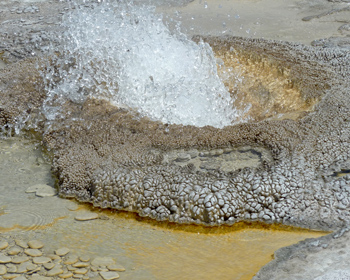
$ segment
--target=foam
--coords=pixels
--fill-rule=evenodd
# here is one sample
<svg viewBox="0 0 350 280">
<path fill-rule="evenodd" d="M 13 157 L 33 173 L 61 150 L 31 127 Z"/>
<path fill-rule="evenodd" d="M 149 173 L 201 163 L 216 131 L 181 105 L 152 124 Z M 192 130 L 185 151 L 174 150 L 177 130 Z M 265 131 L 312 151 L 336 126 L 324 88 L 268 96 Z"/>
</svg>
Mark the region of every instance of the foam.
<svg viewBox="0 0 350 280">
<path fill-rule="evenodd" d="M 65 96 L 76 102 L 82 102 L 89 96 L 106 99 L 118 106 L 126 106 L 136 109 L 144 116 L 167 123 L 201 126 L 209 125 L 220 128 L 241 121 L 239 111 L 234 108 L 233 99 L 218 76 L 215 57 L 211 48 L 208 44 L 201 41 L 198 44 L 190 40 L 176 28 L 172 33 L 162 21 L 162 16 L 154 13 L 154 6 L 141 6 L 124 3 L 114 3 L 104 2 L 98 5 L 91 5 L 87 7 L 78 7 L 64 16 L 62 26 L 65 31 L 63 35 L 59 36 L 59 48 L 53 50 L 61 55 L 53 60 L 54 66 L 48 67 L 49 71 L 43 74 L 48 82 L 51 99 L 58 96 Z"/>
</svg>

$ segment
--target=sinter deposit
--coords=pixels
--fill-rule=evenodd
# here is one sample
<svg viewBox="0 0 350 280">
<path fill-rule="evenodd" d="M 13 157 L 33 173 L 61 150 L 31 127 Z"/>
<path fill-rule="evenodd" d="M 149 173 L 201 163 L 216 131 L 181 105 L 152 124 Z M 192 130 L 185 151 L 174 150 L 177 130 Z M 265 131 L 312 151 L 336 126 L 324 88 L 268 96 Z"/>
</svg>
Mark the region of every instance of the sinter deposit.
<svg viewBox="0 0 350 280">
<path fill-rule="evenodd" d="M 48 40 L 38 40 L 26 46 L 36 51 L 39 57 L 20 59 L 1 71 L 2 98 L 0 112 L 0 123 L 5 133 L 31 132 L 41 139 L 44 146 L 52 156 L 52 170 L 57 179 L 60 196 L 90 202 L 97 207 L 123 209 L 156 219 L 185 223 L 217 225 L 245 220 L 272 222 L 318 229 L 336 229 L 349 222 L 349 176 L 344 171 L 350 169 L 349 154 L 349 98 L 350 53 L 346 50 L 309 47 L 294 43 L 232 37 L 214 37 L 190 40 L 177 29 L 169 31 L 152 9 L 120 3 L 103 3 L 85 5 L 65 14 L 60 27 L 46 33 Z M 179 49 L 180 53 L 167 57 L 167 48 Z M 266 112 L 258 106 L 262 101 L 270 109 Z M 213 64 L 215 54 L 218 58 L 219 72 Z M 220 73 L 226 87 L 217 79 Z"/>
</svg>

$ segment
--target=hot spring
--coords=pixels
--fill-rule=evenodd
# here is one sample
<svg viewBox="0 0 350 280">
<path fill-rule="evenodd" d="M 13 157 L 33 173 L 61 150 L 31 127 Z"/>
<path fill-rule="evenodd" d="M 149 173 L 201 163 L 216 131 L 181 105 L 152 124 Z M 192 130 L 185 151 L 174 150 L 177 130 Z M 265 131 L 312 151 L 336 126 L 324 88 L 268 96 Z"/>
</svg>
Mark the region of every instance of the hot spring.
<svg viewBox="0 0 350 280">
<path fill-rule="evenodd" d="M 297 43 L 211 34 L 192 36 L 180 22 L 149 5 L 124 1 L 86 1 L 79 4 L 61 2 L 14 9 L 3 24 L 5 48 L 0 44 L 0 78 L 1 99 L 0 103 L 1 153 L 4 181 L 0 198 L 5 206 L 0 209 L 3 255 L 11 258 L 12 247 L 20 247 L 15 239 L 40 239 L 45 241 L 46 255 L 58 247 L 68 246 L 83 259 L 89 259 L 80 254 L 112 256 L 126 264 L 125 279 L 203 278 L 210 277 L 249 279 L 258 269 L 249 267 L 243 273 L 239 267 L 247 267 L 252 255 L 265 255 L 257 267 L 270 260 L 271 253 L 279 247 L 289 245 L 287 234 L 293 235 L 293 242 L 343 228 L 350 220 L 348 191 L 350 163 L 349 87 L 349 54 L 346 50 L 312 47 Z M 87 266 L 91 277 L 103 277 L 106 267 L 93 268 L 89 262 Z M 230 265 L 219 275 L 217 265 L 242 258 L 244 264 Z M 41 264 L 36 277 L 47 275 L 49 270 Z M 73 274 L 66 266 L 61 265 L 62 273 Z M 53 196 L 45 198 L 48 185 Z M 249 252 L 245 244 L 257 249 Z M 278 240 L 274 248 L 264 245 L 273 243 Z M 53 195 L 52 185 L 60 197 Z M 61 256 L 62 264 L 69 260 Z M 18 22 L 19 30 L 11 23 Z M 20 257 L 26 253 L 20 248 Z"/>
<path fill-rule="evenodd" d="M 162 15 L 155 13 L 155 7 L 122 2 L 107 2 L 92 4 L 87 7 L 78 7 L 64 15 L 62 25 L 64 32 L 54 33 L 51 41 L 55 44 L 50 46 L 50 62 L 42 73 L 49 95 L 46 101 L 45 114 L 48 119 L 54 119 L 59 113 L 58 99 L 67 99 L 81 104 L 88 98 L 104 99 L 119 107 L 124 107 L 138 112 L 142 117 L 168 124 L 192 125 L 200 127 L 208 125 L 219 128 L 244 122 L 252 121 L 274 116 L 280 118 L 286 113 L 310 110 L 316 101 L 307 98 L 300 93 L 288 76 L 288 69 L 271 68 L 265 60 L 258 63 L 251 60 L 247 61 L 234 55 L 235 49 L 231 48 L 232 53 L 228 56 L 226 50 L 214 52 L 209 44 L 200 39 L 195 42 L 181 32 L 179 23 L 165 22 Z M 170 23 L 176 26 L 171 28 Z"/>
</svg>

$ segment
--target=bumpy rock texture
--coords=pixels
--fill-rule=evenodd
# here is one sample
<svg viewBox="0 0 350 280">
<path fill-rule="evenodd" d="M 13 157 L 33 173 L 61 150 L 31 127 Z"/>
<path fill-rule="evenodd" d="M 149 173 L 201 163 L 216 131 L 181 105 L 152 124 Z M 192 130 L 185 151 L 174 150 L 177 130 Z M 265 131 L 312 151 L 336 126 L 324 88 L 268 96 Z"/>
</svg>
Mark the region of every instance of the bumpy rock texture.
<svg viewBox="0 0 350 280">
<path fill-rule="evenodd" d="M 53 154 L 52 170 L 56 178 L 61 197 L 74 197 L 81 201 L 92 202 L 96 207 L 123 209 L 159 220 L 216 225 L 244 220 L 257 220 L 320 229 L 336 229 L 350 222 L 349 175 L 340 173 L 350 169 L 349 139 L 350 127 L 350 53 L 345 49 L 324 49 L 296 44 L 263 40 L 236 38 L 205 38 L 228 66 L 233 61 L 241 61 L 253 69 L 274 69 L 275 76 L 281 80 L 287 92 L 278 102 L 270 103 L 271 110 L 283 107 L 283 99 L 288 100 L 288 92 L 297 94 L 301 105 L 297 109 L 313 112 L 299 112 L 296 117 L 278 119 L 275 113 L 264 115 L 257 109 L 259 122 L 252 122 L 218 129 L 211 127 L 201 128 L 177 125 L 167 125 L 147 119 L 125 109 L 112 106 L 106 101 L 88 99 L 83 105 L 67 101 L 63 108 L 62 117 L 50 121 L 43 119 L 39 109 L 46 98 L 42 82 L 31 60 L 21 60 L 0 71 L 2 96 L 0 107 L 0 124 L 8 130 L 12 128 L 37 131 L 46 149 Z M 267 101 L 284 91 L 273 91 L 275 85 L 264 85 L 262 81 L 246 85 L 245 89 L 254 89 L 254 95 L 264 94 Z M 232 165 L 226 163 L 243 156 L 247 156 L 242 164 Z M 282 113 L 294 113 L 288 109 Z"/>
<path fill-rule="evenodd" d="M 348 248 L 350 236 L 349 232 L 350 228 L 346 227 L 338 231 L 317 239 L 308 239 L 297 244 L 279 249 L 275 253 L 275 259 L 266 265 L 254 276 L 253 280 L 270 280 L 285 279 L 290 280 L 294 279 L 317 280 L 350 279 L 350 271 L 349 267 L 350 263 L 349 252 Z"/>
</svg>

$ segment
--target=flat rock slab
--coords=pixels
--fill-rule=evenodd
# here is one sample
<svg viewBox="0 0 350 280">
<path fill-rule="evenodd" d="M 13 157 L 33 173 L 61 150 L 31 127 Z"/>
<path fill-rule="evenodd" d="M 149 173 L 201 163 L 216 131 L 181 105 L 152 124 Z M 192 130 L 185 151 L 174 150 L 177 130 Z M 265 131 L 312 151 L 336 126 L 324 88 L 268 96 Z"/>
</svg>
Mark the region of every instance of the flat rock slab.
<svg viewBox="0 0 350 280">
<path fill-rule="evenodd" d="M 23 252 L 26 254 L 32 257 L 38 257 L 42 256 L 43 253 L 40 250 L 36 249 L 27 249 Z"/>
<path fill-rule="evenodd" d="M 16 255 L 22 252 L 23 248 L 22 250 L 20 247 L 15 246 L 10 248 L 9 248 L 7 252 L 8 255 Z"/>
<path fill-rule="evenodd" d="M 37 274 L 33 274 L 35 275 L 32 275 L 31 280 L 51 280 L 52 278 L 53 277 L 48 277 Z"/>
<path fill-rule="evenodd" d="M 65 263 L 63 264 L 70 265 L 77 263 L 79 259 L 78 260 L 78 256 L 74 255 L 70 255 L 64 262 Z"/>
<path fill-rule="evenodd" d="M 11 262 L 12 259 L 10 259 L 12 258 L 4 255 L 5 254 L 0 254 L 0 264 L 3 264 Z"/>
<path fill-rule="evenodd" d="M 65 247 L 62 248 L 58 249 L 55 251 L 55 254 L 59 256 L 63 256 L 69 253 L 70 251 L 71 250 Z"/>
<path fill-rule="evenodd" d="M 0 275 L 3 275 L 7 273 L 7 269 L 5 265 L 0 265 Z"/>
<path fill-rule="evenodd" d="M 27 268 L 30 267 L 32 265 L 34 265 L 29 261 L 27 262 L 21 263 L 18 267 L 17 272 L 20 273 L 25 273 L 29 270 L 31 270 Z M 35 266 L 34 270 L 36 268 Z"/>
<path fill-rule="evenodd" d="M 4 241 L 1 241 L 0 244 L 0 250 L 6 249 L 8 246 L 8 242 Z"/>
<path fill-rule="evenodd" d="M 50 258 L 41 256 L 42 257 L 35 257 L 33 258 L 33 262 L 36 264 L 42 264 L 50 262 L 51 260 Z"/>
<path fill-rule="evenodd" d="M 121 272 L 125 271 L 125 269 L 122 265 L 118 264 L 110 264 L 112 265 L 108 265 L 107 268 L 112 271 L 117 271 Z"/>
<path fill-rule="evenodd" d="M 26 242 L 20 239 L 16 239 L 15 241 L 16 245 L 20 247 L 25 249 L 29 247 L 28 246 Z"/>
<path fill-rule="evenodd" d="M 43 266 L 48 270 L 52 269 L 55 265 L 55 264 L 50 262 L 48 263 L 44 263 Z"/>
<path fill-rule="evenodd" d="M 48 185 L 44 184 L 38 184 L 36 185 L 30 186 L 26 191 L 26 193 L 34 193 L 37 195 L 35 196 L 44 197 L 49 197 L 54 196 L 57 194 L 56 190 L 52 187 Z"/>
<path fill-rule="evenodd" d="M 105 280 L 107 280 L 118 279 L 120 277 L 118 273 L 116 272 L 100 272 L 101 277 Z"/>
<path fill-rule="evenodd" d="M 29 260 L 30 259 L 26 256 L 20 256 L 18 257 L 14 257 L 11 262 L 16 264 L 20 264 L 25 262 Z"/>
<path fill-rule="evenodd" d="M 56 276 L 60 274 L 62 274 L 65 272 L 60 268 L 54 267 L 54 268 L 50 270 L 47 272 L 47 276 L 51 277 Z"/>
<path fill-rule="evenodd" d="M 98 219 L 98 217 L 99 217 L 97 213 L 89 212 L 80 212 L 82 213 L 78 213 L 75 217 L 75 220 L 80 221 L 86 221 L 91 220 Z"/>
<path fill-rule="evenodd" d="M 40 241 L 36 240 L 32 240 L 28 242 L 28 246 L 32 249 L 40 249 L 44 247 L 44 244 Z"/>
<path fill-rule="evenodd" d="M 74 270 L 74 274 L 78 274 L 85 275 L 88 271 L 88 269 L 84 268 L 81 268 Z"/>
<path fill-rule="evenodd" d="M 75 263 L 71 266 L 78 268 L 88 267 L 89 265 L 89 263 L 87 262 L 77 262 Z"/>
<path fill-rule="evenodd" d="M 17 280 L 27 280 L 27 278 L 25 276 L 21 275 L 15 278 Z"/>
<path fill-rule="evenodd" d="M 86 255 L 81 256 L 79 257 L 80 261 L 85 262 L 86 262 L 90 261 L 90 257 Z"/>
<path fill-rule="evenodd" d="M 58 277 L 64 279 L 69 278 L 73 276 L 73 273 L 72 272 L 68 272 L 66 273 L 65 273 L 58 275 Z"/>
</svg>

